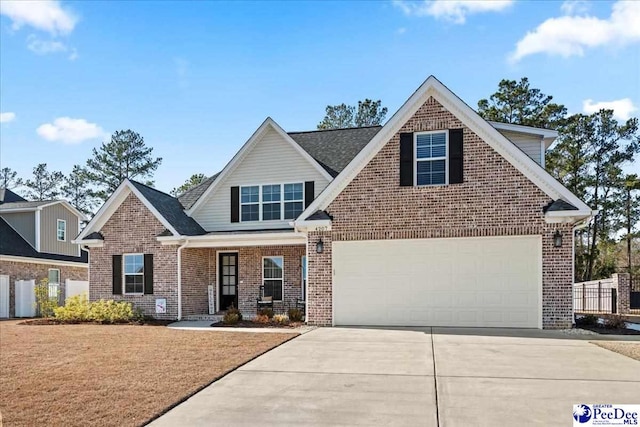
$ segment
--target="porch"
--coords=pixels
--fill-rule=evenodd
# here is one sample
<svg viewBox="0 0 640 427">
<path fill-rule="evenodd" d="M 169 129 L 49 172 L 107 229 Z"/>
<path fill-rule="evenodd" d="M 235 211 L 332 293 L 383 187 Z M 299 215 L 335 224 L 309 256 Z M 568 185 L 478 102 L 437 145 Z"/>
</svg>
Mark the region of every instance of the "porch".
<svg viewBox="0 0 640 427">
<path fill-rule="evenodd" d="M 305 299 L 306 270 L 306 244 L 279 244 L 248 246 L 184 247 L 181 251 L 181 296 L 182 318 L 192 320 L 219 320 L 221 313 L 231 306 L 237 307 L 247 319 L 253 317 L 257 310 L 257 301 L 263 287 L 264 296 L 273 298 L 273 309 L 275 313 L 285 313 L 291 308 L 299 307 L 299 301 Z"/>
</svg>

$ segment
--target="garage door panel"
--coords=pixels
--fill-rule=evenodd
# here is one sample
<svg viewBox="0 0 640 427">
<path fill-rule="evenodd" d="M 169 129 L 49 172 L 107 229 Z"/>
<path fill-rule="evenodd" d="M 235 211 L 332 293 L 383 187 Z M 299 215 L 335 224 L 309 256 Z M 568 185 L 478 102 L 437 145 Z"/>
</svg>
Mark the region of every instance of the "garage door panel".
<svg viewBox="0 0 640 427">
<path fill-rule="evenodd" d="M 499 238 L 390 240 L 380 241 L 333 242 L 334 288 L 334 320 L 337 325 L 455 326 L 518 327 L 540 327 L 541 265 L 541 236 L 519 236 Z"/>
</svg>

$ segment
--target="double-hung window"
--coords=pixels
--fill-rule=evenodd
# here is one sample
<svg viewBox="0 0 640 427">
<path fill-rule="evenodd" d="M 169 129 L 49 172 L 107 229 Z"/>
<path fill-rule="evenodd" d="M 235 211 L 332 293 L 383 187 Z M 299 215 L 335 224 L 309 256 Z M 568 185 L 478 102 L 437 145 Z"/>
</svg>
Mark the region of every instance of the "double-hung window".
<svg viewBox="0 0 640 427">
<path fill-rule="evenodd" d="M 144 254 L 123 254 L 124 272 L 124 294 L 144 294 Z"/>
<path fill-rule="evenodd" d="M 288 184 L 270 184 L 251 186 L 245 186 L 240 188 L 240 218 L 242 222 L 255 221 L 289 220 L 297 218 L 304 210 L 304 183 L 290 183 Z"/>
<path fill-rule="evenodd" d="M 303 183 L 295 183 L 293 184 L 284 184 L 284 219 L 295 219 L 301 214 L 304 209 L 304 198 Z"/>
<path fill-rule="evenodd" d="M 260 202 L 259 193 L 260 186 L 251 186 L 247 187 L 241 187 L 241 221 L 259 221 Z"/>
<path fill-rule="evenodd" d="M 58 219 L 57 222 L 57 240 L 60 241 L 65 241 L 66 239 L 66 221 L 64 220 Z"/>
<path fill-rule="evenodd" d="M 416 165 L 415 169 L 416 173 L 415 180 L 416 185 L 442 185 L 447 184 L 448 168 L 448 132 L 438 131 L 436 132 L 426 132 L 414 134 L 415 142 L 415 155 Z"/>
<path fill-rule="evenodd" d="M 281 185 L 262 185 L 262 220 L 281 220 Z"/>
<path fill-rule="evenodd" d="M 281 256 L 263 257 L 263 276 L 264 296 L 272 296 L 273 300 L 282 301 L 283 291 L 283 257 Z"/>
</svg>

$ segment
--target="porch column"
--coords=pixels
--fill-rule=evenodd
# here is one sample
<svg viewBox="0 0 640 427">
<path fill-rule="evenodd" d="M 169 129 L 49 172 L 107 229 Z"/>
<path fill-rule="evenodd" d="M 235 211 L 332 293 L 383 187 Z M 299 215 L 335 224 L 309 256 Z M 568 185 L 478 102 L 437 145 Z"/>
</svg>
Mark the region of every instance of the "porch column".
<svg viewBox="0 0 640 427">
<path fill-rule="evenodd" d="M 332 237 L 330 231 L 319 232 L 315 231 L 311 231 L 308 235 L 308 284 L 307 307 L 307 323 L 311 325 L 324 326 L 332 326 L 332 247 Z M 322 252 L 318 253 L 317 249 L 319 241 L 322 241 Z"/>
</svg>

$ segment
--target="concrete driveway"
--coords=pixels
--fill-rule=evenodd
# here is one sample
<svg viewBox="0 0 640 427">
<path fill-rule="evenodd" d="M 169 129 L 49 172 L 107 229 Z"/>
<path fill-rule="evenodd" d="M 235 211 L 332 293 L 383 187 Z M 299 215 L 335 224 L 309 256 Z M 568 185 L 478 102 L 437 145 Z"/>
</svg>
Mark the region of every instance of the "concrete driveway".
<svg viewBox="0 0 640 427">
<path fill-rule="evenodd" d="M 228 425 L 389 425 L 452 426 L 475 425 L 571 425 L 573 403 L 640 403 L 640 362 L 595 346 L 583 338 L 570 338 L 558 332 L 519 330 L 429 328 L 395 329 L 321 328 L 301 336 L 263 355 L 205 389 L 152 423 L 154 427 L 184 425 L 195 426 Z"/>
</svg>

